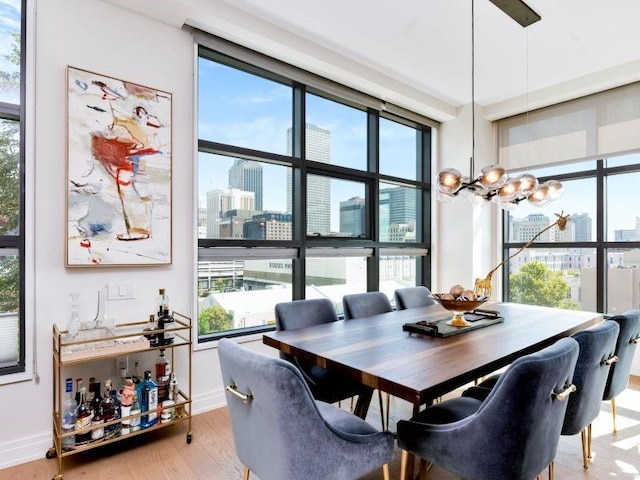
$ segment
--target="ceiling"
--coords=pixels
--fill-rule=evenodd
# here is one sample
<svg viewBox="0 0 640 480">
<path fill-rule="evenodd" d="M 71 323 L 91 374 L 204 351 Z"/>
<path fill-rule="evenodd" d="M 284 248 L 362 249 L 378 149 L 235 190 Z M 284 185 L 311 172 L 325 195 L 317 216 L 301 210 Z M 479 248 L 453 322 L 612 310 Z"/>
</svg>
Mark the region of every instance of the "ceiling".
<svg viewBox="0 0 640 480">
<path fill-rule="evenodd" d="M 158 4 L 155 0 L 106 0 L 174 25 L 186 23 L 308 69 L 387 100 L 431 116 L 437 120 L 447 120 L 456 116 L 457 109 L 471 102 L 471 0 L 267 0 L 175 0 Z M 527 0 L 529 4 L 543 19 L 525 29 L 487 0 L 475 0 L 475 100 L 489 120 L 640 80 L 640 2 L 636 0 Z"/>
</svg>

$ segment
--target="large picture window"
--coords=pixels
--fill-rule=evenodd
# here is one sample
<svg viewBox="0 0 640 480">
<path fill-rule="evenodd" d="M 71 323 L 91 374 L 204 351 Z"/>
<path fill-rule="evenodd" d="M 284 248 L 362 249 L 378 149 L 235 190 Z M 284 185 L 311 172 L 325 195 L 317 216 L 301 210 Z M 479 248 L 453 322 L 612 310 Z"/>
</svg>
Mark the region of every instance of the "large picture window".
<svg viewBox="0 0 640 480">
<path fill-rule="evenodd" d="M 9 2 L 0 0 L 3 13 L 3 21 L 0 25 L 0 375 L 23 372 L 25 368 L 24 264 L 24 177 L 23 114 L 24 92 L 23 83 L 24 21 L 23 14 L 26 2 Z"/>
<path fill-rule="evenodd" d="M 504 247 L 505 258 L 511 255 L 542 230 L 554 222 L 560 213 L 571 216 L 567 228 L 562 232 L 556 227 L 543 234 L 535 243 L 508 262 L 504 271 L 505 297 L 508 301 L 602 312 L 611 314 L 620 313 L 640 306 L 640 193 L 637 188 L 640 177 L 640 154 L 627 155 L 542 169 L 532 172 L 544 180 L 546 174 L 563 182 L 566 191 L 561 198 L 540 209 L 523 204 L 516 209 L 505 214 Z"/>
<path fill-rule="evenodd" d="M 198 49 L 198 205 L 198 330 L 200 342 L 274 328 L 274 304 L 304 298 L 330 298 L 340 315 L 343 294 L 379 290 L 392 297 L 395 288 L 429 283 L 431 133 L 429 121 L 419 122 L 416 114 L 385 113 L 367 96 L 237 46 L 227 47 L 223 40 L 203 40 Z M 229 54 L 240 51 L 240 59 Z"/>
</svg>

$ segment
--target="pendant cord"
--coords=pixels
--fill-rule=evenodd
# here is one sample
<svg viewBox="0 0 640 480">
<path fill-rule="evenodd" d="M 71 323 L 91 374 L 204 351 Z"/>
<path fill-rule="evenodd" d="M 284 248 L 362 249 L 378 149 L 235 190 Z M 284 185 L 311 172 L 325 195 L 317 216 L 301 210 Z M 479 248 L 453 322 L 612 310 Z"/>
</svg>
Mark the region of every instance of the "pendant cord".
<svg viewBox="0 0 640 480">
<path fill-rule="evenodd" d="M 475 149 L 475 43 L 474 20 L 474 6 L 475 0 L 471 0 L 471 92 L 472 114 L 472 145 L 471 164 L 470 181 L 474 181 L 474 171 Z"/>
</svg>

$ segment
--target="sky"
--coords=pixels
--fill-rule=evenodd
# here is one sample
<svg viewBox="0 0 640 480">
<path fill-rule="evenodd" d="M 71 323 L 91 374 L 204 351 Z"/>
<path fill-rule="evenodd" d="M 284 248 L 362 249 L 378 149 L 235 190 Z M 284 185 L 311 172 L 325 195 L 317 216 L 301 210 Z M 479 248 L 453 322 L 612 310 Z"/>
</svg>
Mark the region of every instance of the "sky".
<svg viewBox="0 0 640 480">
<path fill-rule="evenodd" d="M 199 138 L 280 154 L 287 155 L 286 137 L 292 122 L 292 88 L 200 58 L 199 63 Z M 365 170 L 367 159 L 367 113 L 311 94 L 306 94 L 306 122 L 330 130 L 331 164 Z M 391 175 L 415 180 L 416 130 L 382 118 L 380 125 L 381 146 L 380 151 L 381 172 Z M 234 160 L 219 156 L 199 153 L 199 198 L 202 206 L 206 205 L 206 192 L 216 188 L 227 188 L 228 171 Z M 286 167 L 265 165 L 263 172 L 263 210 L 286 211 Z M 363 183 L 331 180 L 331 231 L 339 231 L 339 202 L 357 196 L 364 196 Z"/>
<path fill-rule="evenodd" d="M 227 67 L 202 58 L 199 61 L 199 138 L 286 155 L 286 131 L 291 126 L 292 92 L 290 87 Z M 366 113 L 307 93 L 307 122 L 331 130 L 331 163 L 364 170 L 366 164 Z M 380 125 L 380 164 L 382 173 L 415 180 L 415 129 L 381 118 Z M 636 217 L 640 217 L 640 173 L 612 176 L 607 179 L 607 224 L 608 240 L 614 240 L 614 229 L 635 229 Z M 593 220 L 593 239 L 596 225 L 595 178 L 564 182 L 564 193 L 561 198 L 540 209 L 523 201 L 512 214 L 514 218 L 523 218 L 532 213 L 543 213 L 553 220 L 556 213 L 575 214 L 587 213 Z M 199 195 L 202 205 L 206 204 L 206 191 L 216 188 L 226 188 L 229 168 L 233 161 L 219 156 L 200 154 L 199 171 Z M 286 211 L 286 167 L 264 165 L 264 209 Z M 339 202 L 350 198 L 362 190 L 360 184 L 334 181 L 332 185 L 332 209 L 331 230 L 339 231 Z M 532 170 L 535 175 L 545 176 L 595 168 L 595 160 L 578 164 Z M 610 166 L 640 163 L 640 153 L 607 160 Z"/>
</svg>

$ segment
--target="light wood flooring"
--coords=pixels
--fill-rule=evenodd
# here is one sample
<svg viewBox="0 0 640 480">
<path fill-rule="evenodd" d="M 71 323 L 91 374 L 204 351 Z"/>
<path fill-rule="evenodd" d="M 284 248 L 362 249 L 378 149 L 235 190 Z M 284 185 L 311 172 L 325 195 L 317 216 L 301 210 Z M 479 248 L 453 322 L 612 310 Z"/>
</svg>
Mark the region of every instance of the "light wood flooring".
<svg viewBox="0 0 640 480">
<path fill-rule="evenodd" d="M 186 442 L 187 423 L 183 422 L 170 427 L 69 457 L 64 459 L 64 480 L 90 479 L 95 480 L 162 480 L 241 480 L 243 467 L 235 455 L 227 410 L 222 408 L 195 416 L 192 423 L 193 441 L 189 446 Z M 609 403 L 605 403 L 598 418 L 593 425 L 593 448 L 596 458 L 587 471 L 582 470 L 580 436 L 562 437 L 556 461 L 556 480 L 640 480 L 640 378 L 633 378 L 629 388 L 617 398 L 618 433 L 613 435 Z M 57 459 L 48 460 L 42 459 L 5 469 L 0 471 L 0 480 L 51 479 L 57 472 Z M 411 411 L 410 404 L 392 398 L 391 417 L 392 430 L 398 418 L 407 418 Z M 431 480 L 446 480 L 459 478 L 435 466 L 428 474 Z M 376 394 L 367 420 L 375 426 L 380 425 Z M 399 478 L 399 453 L 397 450 L 390 468 L 392 480 Z M 375 480 L 383 478 L 380 470 L 367 475 L 364 480 Z M 482 455 L 482 448 L 491 448 L 490 444 L 479 447 L 478 455 Z"/>
</svg>

